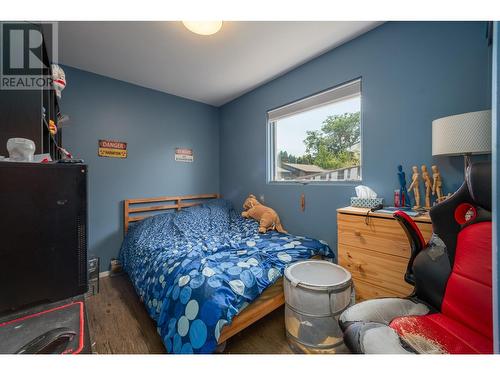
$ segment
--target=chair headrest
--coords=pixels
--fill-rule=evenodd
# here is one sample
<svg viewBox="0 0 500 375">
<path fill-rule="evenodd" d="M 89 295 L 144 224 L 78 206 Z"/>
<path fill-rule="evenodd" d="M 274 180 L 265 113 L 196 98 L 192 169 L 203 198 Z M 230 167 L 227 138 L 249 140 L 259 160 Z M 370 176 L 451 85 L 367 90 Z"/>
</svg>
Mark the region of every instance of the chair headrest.
<svg viewBox="0 0 500 375">
<path fill-rule="evenodd" d="M 473 162 L 467 169 L 466 176 L 466 182 L 471 197 L 476 204 L 488 211 L 491 211 L 492 202 L 491 165 L 490 161 Z"/>
</svg>

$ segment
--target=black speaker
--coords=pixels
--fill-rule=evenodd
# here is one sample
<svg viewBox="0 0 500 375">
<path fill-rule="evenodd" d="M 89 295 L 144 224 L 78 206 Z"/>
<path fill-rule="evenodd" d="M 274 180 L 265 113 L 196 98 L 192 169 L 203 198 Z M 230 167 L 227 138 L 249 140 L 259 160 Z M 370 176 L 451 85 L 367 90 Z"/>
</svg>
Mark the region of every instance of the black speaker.
<svg viewBox="0 0 500 375">
<path fill-rule="evenodd" d="M 56 301 L 85 293 L 87 288 L 87 166 L 82 164 L 52 164 L 0 162 L 0 312 L 7 312 L 42 303 Z"/>
</svg>

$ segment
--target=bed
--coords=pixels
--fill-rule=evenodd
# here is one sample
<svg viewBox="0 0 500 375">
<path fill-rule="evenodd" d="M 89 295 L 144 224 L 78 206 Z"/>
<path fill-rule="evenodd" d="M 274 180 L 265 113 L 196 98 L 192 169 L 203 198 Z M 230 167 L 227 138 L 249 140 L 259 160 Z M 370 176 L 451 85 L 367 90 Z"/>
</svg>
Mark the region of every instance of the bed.
<svg viewBox="0 0 500 375">
<path fill-rule="evenodd" d="M 120 259 L 137 293 L 157 326 L 157 330 L 169 353 L 211 353 L 222 347 L 226 340 L 284 304 L 282 277 L 285 267 L 292 262 L 319 256 L 335 259 L 335 255 L 325 242 L 306 237 L 280 233 L 273 231 L 263 234 L 258 233 L 256 221 L 241 218 L 240 210 L 235 210 L 229 201 L 222 199 L 217 193 L 185 196 L 136 199 L 124 200 L 124 226 L 125 236 L 120 252 Z"/>
</svg>

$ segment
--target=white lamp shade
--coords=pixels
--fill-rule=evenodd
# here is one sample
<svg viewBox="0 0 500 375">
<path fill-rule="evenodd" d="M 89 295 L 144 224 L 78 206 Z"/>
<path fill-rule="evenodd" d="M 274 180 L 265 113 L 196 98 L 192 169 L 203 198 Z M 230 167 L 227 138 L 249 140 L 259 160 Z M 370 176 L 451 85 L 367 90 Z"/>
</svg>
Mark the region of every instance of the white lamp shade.
<svg viewBox="0 0 500 375">
<path fill-rule="evenodd" d="M 491 122 L 491 110 L 472 112 L 437 119 L 432 122 L 432 155 L 453 155 L 476 154 L 483 154 L 491 152 L 491 133 L 492 129 Z"/>
</svg>

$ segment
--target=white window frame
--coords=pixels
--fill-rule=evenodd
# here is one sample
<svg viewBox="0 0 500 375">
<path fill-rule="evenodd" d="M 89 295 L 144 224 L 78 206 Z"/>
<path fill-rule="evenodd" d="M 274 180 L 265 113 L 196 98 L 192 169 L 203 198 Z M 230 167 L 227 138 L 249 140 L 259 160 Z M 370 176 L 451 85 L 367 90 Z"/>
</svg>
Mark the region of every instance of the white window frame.
<svg viewBox="0 0 500 375">
<path fill-rule="evenodd" d="M 269 184 L 319 184 L 356 185 L 362 182 L 363 148 L 363 112 L 362 77 L 360 77 L 296 101 L 268 111 L 267 114 L 267 123 L 266 127 L 267 139 L 266 166 L 266 182 Z M 360 159 L 359 180 L 340 180 L 336 181 L 316 180 L 305 180 L 301 181 L 295 180 L 278 181 L 274 179 L 276 164 L 276 121 L 286 117 L 311 110 L 315 108 L 360 95 Z"/>
</svg>

